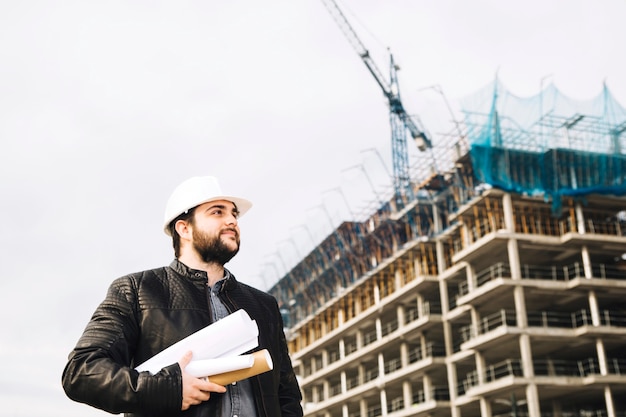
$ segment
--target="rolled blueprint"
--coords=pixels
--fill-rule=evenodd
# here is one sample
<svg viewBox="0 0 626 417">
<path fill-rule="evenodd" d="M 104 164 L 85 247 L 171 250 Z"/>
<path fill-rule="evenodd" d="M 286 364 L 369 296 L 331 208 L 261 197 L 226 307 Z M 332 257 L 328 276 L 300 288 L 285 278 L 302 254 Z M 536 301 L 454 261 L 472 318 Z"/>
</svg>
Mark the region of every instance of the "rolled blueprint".
<svg viewBox="0 0 626 417">
<path fill-rule="evenodd" d="M 273 363 L 270 355 L 266 348 L 262 350 L 255 352 L 250 355 L 243 355 L 253 357 L 253 364 L 251 367 L 232 371 L 214 375 L 208 375 L 209 381 L 222 385 L 226 385 L 260 374 L 273 369 Z"/>
<path fill-rule="evenodd" d="M 147 371 L 153 374 L 159 372 L 162 368 L 178 362 L 186 352 L 193 351 L 192 363 L 196 360 L 215 359 L 240 355 L 253 349 L 258 346 L 258 328 L 256 324 L 244 310 L 240 309 L 218 321 L 194 333 L 165 349 L 135 368 L 138 372 Z"/>
<path fill-rule="evenodd" d="M 246 368 L 251 368 L 254 363 L 254 357 L 250 354 L 236 356 L 224 357 L 215 359 L 193 360 L 186 366 L 185 371 L 195 377 L 200 378 Z"/>
</svg>

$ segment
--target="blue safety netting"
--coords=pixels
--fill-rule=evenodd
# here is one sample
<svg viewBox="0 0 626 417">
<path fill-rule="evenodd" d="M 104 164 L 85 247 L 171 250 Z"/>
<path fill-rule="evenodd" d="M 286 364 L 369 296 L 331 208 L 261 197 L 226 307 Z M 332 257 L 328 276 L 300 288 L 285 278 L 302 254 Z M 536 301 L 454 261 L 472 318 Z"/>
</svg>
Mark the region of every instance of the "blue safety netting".
<svg viewBox="0 0 626 417">
<path fill-rule="evenodd" d="M 626 109 L 620 105 L 605 85 L 599 95 L 587 100 L 578 100 L 566 97 L 552 83 L 535 96 L 521 97 L 511 94 L 497 79 L 492 83 L 460 102 L 464 113 L 474 170 L 477 180 L 507 191 L 531 195 L 542 195 L 547 199 L 551 199 L 555 210 L 559 209 L 562 196 L 582 196 L 594 193 L 618 195 L 626 195 Z"/>
</svg>

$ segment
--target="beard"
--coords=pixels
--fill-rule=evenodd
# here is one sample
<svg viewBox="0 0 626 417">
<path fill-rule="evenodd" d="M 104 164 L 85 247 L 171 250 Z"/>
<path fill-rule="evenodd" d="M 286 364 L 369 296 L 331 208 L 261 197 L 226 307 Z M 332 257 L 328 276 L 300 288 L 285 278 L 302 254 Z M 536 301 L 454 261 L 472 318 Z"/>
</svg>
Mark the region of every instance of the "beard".
<svg viewBox="0 0 626 417">
<path fill-rule="evenodd" d="M 212 236 L 202 231 L 194 231 L 194 237 L 193 246 L 203 261 L 207 263 L 217 263 L 223 266 L 225 264 L 229 261 L 238 253 L 240 244 L 238 233 L 236 237 L 236 248 L 232 248 L 222 241 L 220 235 Z"/>
</svg>

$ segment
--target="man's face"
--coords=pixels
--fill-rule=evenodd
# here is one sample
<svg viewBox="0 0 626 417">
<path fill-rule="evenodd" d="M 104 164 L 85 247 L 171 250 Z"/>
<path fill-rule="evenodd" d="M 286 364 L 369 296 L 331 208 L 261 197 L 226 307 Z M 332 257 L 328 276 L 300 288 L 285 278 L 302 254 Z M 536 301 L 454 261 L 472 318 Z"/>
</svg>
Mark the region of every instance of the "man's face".
<svg viewBox="0 0 626 417">
<path fill-rule="evenodd" d="M 232 202 L 224 200 L 220 200 L 203 204 L 197 207 L 194 214 L 193 229 L 193 246 L 203 261 L 209 263 L 218 263 L 222 266 L 235 256 L 239 250 L 240 244 L 240 233 L 237 220 L 238 214 L 238 210 Z"/>
</svg>

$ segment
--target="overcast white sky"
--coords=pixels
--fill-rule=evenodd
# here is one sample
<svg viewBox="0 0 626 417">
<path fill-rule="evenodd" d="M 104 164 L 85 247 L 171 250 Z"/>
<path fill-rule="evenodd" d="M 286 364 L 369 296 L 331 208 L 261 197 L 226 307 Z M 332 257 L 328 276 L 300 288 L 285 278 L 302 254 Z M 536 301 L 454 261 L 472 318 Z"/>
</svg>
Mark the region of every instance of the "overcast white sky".
<svg viewBox="0 0 626 417">
<path fill-rule="evenodd" d="M 241 220 L 243 248 L 229 267 L 240 280 L 266 290 L 307 250 L 353 211 L 362 211 L 392 184 L 384 171 L 392 168 L 387 105 L 378 86 L 319 0 L 144 1 L 105 1 L 0 0 L 0 194 L 0 213 L 5 223 L 0 239 L 4 261 L 0 292 L 1 337 L 0 416 L 85 417 L 105 414 L 66 399 L 59 380 L 67 356 L 112 279 L 124 274 L 170 263 L 173 255 L 161 223 L 165 201 L 176 184 L 192 175 L 217 174 L 225 191 L 251 199 L 256 206 Z M 400 65 L 401 94 L 408 112 L 417 113 L 435 136 L 442 120 L 449 120 L 442 96 L 426 86 L 440 85 L 451 104 L 493 81 L 496 76 L 517 95 L 530 96 L 551 81 L 569 97 L 585 99 L 599 94 L 605 81 L 618 100 L 626 105 L 626 59 L 624 55 L 626 3 L 621 0 L 542 0 L 518 1 L 486 0 L 344 0 L 341 5 L 384 74 L 388 71 L 387 45 Z"/>
</svg>

